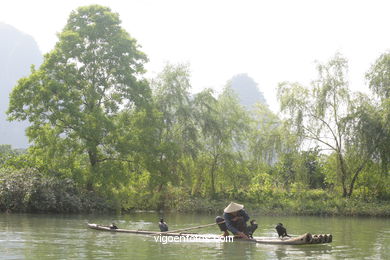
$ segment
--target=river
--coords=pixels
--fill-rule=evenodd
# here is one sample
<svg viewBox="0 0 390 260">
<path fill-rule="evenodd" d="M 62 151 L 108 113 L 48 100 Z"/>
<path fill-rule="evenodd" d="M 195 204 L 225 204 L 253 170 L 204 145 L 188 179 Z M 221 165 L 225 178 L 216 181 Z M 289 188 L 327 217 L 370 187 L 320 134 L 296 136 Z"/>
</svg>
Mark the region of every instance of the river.
<svg viewBox="0 0 390 260">
<path fill-rule="evenodd" d="M 108 224 L 114 221 L 119 228 L 131 229 L 158 230 L 157 224 L 160 214 L 151 212 L 145 212 L 123 215 L 64 215 L 42 214 L 0 214 L 0 259 L 104 259 L 390 259 L 390 218 L 326 217 L 301 217 L 297 216 L 283 217 L 255 216 L 259 226 L 254 236 L 276 237 L 275 226 L 279 221 L 286 225 L 289 235 L 298 235 L 308 232 L 313 233 L 331 233 L 334 241 L 330 244 L 296 246 L 276 245 L 266 245 L 244 242 L 197 241 L 193 242 L 156 242 L 155 237 L 122 233 L 114 233 L 91 230 L 86 227 L 87 222 L 93 223 Z M 214 222 L 214 216 L 194 214 L 166 214 L 164 216 L 171 230 L 186 227 L 208 224 Z M 200 233 L 215 234 L 221 233 L 216 226 L 195 231 Z"/>
</svg>

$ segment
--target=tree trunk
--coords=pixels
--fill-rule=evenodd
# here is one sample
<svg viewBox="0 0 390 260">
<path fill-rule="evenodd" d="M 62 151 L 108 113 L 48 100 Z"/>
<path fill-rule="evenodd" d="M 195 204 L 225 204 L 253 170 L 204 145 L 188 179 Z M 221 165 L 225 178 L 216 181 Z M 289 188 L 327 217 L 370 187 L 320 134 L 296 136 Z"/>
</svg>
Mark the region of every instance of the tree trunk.
<svg viewBox="0 0 390 260">
<path fill-rule="evenodd" d="M 87 182 L 86 187 L 88 191 L 93 191 L 93 188 L 94 180 L 96 172 L 96 168 L 98 163 L 97 149 L 95 146 L 95 149 L 88 149 L 88 154 L 91 168 L 90 175 L 88 178 Z"/>
<path fill-rule="evenodd" d="M 166 179 L 167 178 L 167 175 L 165 171 L 159 170 L 159 179 L 160 181 L 157 187 L 157 188 L 156 192 L 158 197 L 157 200 L 157 206 L 156 204 L 157 210 L 163 210 L 165 207 L 165 197 L 166 180 L 165 178 L 164 180 L 164 175 Z M 162 162 L 162 158 L 160 158 L 160 163 Z"/>
<path fill-rule="evenodd" d="M 214 198 L 216 193 L 215 184 L 215 171 L 217 167 L 218 156 L 217 154 L 214 158 L 213 163 L 211 169 L 211 197 Z"/>
<path fill-rule="evenodd" d="M 346 186 L 347 170 L 345 164 L 344 159 L 341 153 L 342 152 L 337 152 L 338 154 L 339 161 L 340 165 L 341 179 L 343 192 L 343 196 L 344 198 L 347 197 L 348 193 L 347 187 Z"/>
<path fill-rule="evenodd" d="M 215 171 L 214 167 L 214 163 L 211 170 L 211 197 L 214 198 L 215 194 L 215 182 L 214 169 Z"/>
<path fill-rule="evenodd" d="M 159 198 L 158 196 L 157 209 L 158 211 L 163 210 L 164 210 L 165 206 L 165 192 L 163 191 L 164 185 L 163 183 L 160 183 L 158 187 L 157 191 Z"/>
<path fill-rule="evenodd" d="M 354 185 L 360 172 L 363 170 L 367 161 L 365 162 L 356 170 L 354 175 L 350 184 L 349 191 L 347 195 L 349 197 L 351 197 L 352 194 L 354 189 Z"/>
</svg>

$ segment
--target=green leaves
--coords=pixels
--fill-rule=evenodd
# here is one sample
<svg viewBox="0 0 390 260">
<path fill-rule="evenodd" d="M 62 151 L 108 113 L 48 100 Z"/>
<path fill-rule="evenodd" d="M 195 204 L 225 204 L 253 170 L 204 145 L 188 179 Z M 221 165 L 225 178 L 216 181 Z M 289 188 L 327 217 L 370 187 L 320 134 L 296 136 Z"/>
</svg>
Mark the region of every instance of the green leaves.
<svg viewBox="0 0 390 260">
<path fill-rule="evenodd" d="M 366 75 L 371 88 L 380 98 L 380 105 L 364 95 L 351 93 L 348 88 L 348 62 L 338 53 L 328 62 L 318 65 L 318 78 L 309 86 L 284 81 L 278 85 L 278 98 L 286 120 L 282 120 L 265 105 L 258 105 L 249 112 L 239 102 L 229 83 L 218 97 L 210 88 L 192 95 L 189 64 L 166 65 L 162 72 L 149 83 L 143 77 L 146 57 L 135 40 L 121 27 L 119 16 L 106 7 L 94 5 L 79 8 L 72 13 L 53 50 L 45 56 L 44 64 L 38 69 L 32 68 L 30 75 L 19 80 L 12 93 L 8 112 L 9 120 L 29 120 L 31 124 L 26 132 L 32 144 L 27 155 L 11 157 L 8 152 L 1 159 L 4 167 L 33 166 L 46 175 L 70 178 L 79 186 L 115 197 L 126 207 L 142 204 L 162 208 L 170 198 L 193 195 L 213 197 L 224 196 L 239 198 L 252 194 L 272 196 L 274 189 L 324 188 L 324 183 L 337 186 L 344 196 L 351 196 L 355 183 L 360 185 L 358 175 L 368 179 L 368 166 L 375 165 L 376 173 L 381 162 L 385 173 L 389 162 L 390 66 L 388 52 L 382 55 Z"/>
<path fill-rule="evenodd" d="M 289 120 L 295 131 L 303 140 L 302 145 L 306 145 L 313 141 L 315 146 L 319 146 L 322 149 L 327 149 L 336 154 L 337 162 L 337 172 L 341 181 L 341 185 L 343 190 L 343 196 L 351 196 L 354 184 L 358 175 L 366 164 L 367 156 L 367 149 L 361 150 L 360 157 L 365 159 L 359 161 L 355 161 L 357 168 L 353 169 L 347 165 L 354 165 L 346 160 L 355 160 L 356 157 L 347 157 L 349 151 L 360 142 L 356 140 L 351 142 L 351 138 L 360 136 L 357 128 L 351 127 L 356 117 L 352 116 L 350 110 L 352 106 L 348 86 L 347 76 L 348 68 L 347 60 L 337 53 L 335 57 L 325 64 L 318 65 L 318 79 L 314 81 L 310 90 L 295 84 L 284 83 L 280 84 L 278 93 L 282 112 L 287 112 Z M 350 183 L 348 191 L 347 182 Z"/>
<path fill-rule="evenodd" d="M 372 66 L 366 75 L 366 78 L 372 91 L 380 98 L 379 104 L 373 109 L 367 111 L 371 111 L 370 116 L 375 118 L 375 124 L 373 125 L 376 129 L 377 134 L 379 143 L 375 146 L 377 150 L 375 154 L 379 155 L 383 170 L 382 171 L 388 175 L 388 166 L 390 163 L 390 119 L 390 53 L 386 52 L 380 56 Z M 371 127 L 367 129 L 373 129 Z"/>
<path fill-rule="evenodd" d="M 368 80 L 369 86 L 373 92 L 377 94 L 382 100 L 390 98 L 390 52 L 386 52 L 379 57 L 366 74 L 366 79 Z"/>
<path fill-rule="evenodd" d="M 294 130 L 299 136 L 303 136 L 304 132 L 302 127 L 303 121 L 307 116 L 308 111 L 313 107 L 313 100 L 310 96 L 310 90 L 297 83 L 282 82 L 278 86 L 278 97 L 280 104 L 282 112 L 288 113 L 289 117 L 288 119 L 290 124 L 294 129 Z"/>
<path fill-rule="evenodd" d="M 117 122 L 116 117 L 125 110 L 137 111 L 147 107 L 150 100 L 151 92 L 144 80 L 138 79 L 144 71 L 143 65 L 148 58 L 141 52 L 135 40 L 130 37 L 128 33 L 121 28 L 118 14 L 112 13 L 109 8 L 96 5 L 79 8 L 71 14 L 64 29 L 59 35 L 59 40 L 53 50 L 45 56 L 43 65 L 37 70 L 33 70 L 30 76 L 20 80 L 12 93 L 8 112 L 10 120 L 21 120 L 28 119 L 32 124 L 27 132 L 30 139 L 35 146 L 56 150 L 61 148 L 56 144 L 62 144 L 61 151 L 74 151 L 73 158 L 84 155 L 88 156 L 92 175 L 99 170 L 98 164 L 113 159 L 113 148 L 116 142 L 112 137 L 117 132 L 129 132 L 133 130 Z M 75 143 L 79 148 L 73 149 Z M 41 138 L 45 136 L 51 136 L 51 138 Z"/>
</svg>

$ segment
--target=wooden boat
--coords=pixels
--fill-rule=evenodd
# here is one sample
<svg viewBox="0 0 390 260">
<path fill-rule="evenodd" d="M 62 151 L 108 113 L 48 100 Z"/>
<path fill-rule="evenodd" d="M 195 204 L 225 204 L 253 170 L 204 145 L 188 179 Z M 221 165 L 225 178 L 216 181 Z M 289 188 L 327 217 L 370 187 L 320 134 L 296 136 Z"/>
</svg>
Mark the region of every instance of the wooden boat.
<svg viewBox="0 0 390 260">
<path fill-rule="evenodd" d="M 296 237 L 292 237 L 287 239 L 273 238 L 255 237 L 252 239 L 242 239 L 238 238 L 230 237 L 233 241 L 239 241 L 252 242 L 262 244 L 294 245 L 316 244 L 327 243 L 331 243 L 333 238 L 331 234 L 311 235 L 309 232 L 304 234 Z M 190 233 L 162 232 L 152 231 L 138 230 L 116 229 L 110 229 L 110 227 L 96 224 L 87 224 L 89 228 L 102 231 L 114 232 L 123 233 L 129 233 L 146 235 L 163 236 L 170 236 L 191 238 L 212 239 L 218 239 L 223 242 L 224 237 L 216 235 L 198 234 Z M 225 239 L 226 242 L 229 239 Z"/>
</svg>

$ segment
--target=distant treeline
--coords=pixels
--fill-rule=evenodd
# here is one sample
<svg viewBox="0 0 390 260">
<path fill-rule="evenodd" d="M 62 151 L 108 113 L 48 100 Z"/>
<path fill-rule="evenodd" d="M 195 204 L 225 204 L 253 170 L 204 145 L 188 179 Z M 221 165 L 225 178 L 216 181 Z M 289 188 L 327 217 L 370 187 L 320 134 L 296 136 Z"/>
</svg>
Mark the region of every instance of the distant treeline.
<svg viewBox="0 0 390 260">
<path fill-rule="evenodd" d="M 318 65 L 318 76 L 310 86 L 287 82 L 278 85 L 278 94 L 282 115 L 276 115 L 263 103 L 251 108 L 241 106 L 228 83 L 221 94 L 217 96 L 210 88 L 191 96 L 189 65 L 167 65 L 156 78 L 148 80 L 143 77 L 146 55 L 140 51 L 136 41 L 121 27 L 118 15 L 105 7 L 93 5 L 77 9 L 72 13 L 54 49 L 46 55 L 42 65 L 20 80 L 11 93 L 8 115 L 10 120 L 27 120 L 31 123 L 26 133 L 32 145 L 26 152 L 20 153 L 7 146 L 0 146 L 0 209 L 4 211 L 30 211 L 73 212 L 98 210 L 165 209 L 214 211 L 231 200 L 248 203 L 249 207 L 260 209 L 270 212 L 308 214 L 363 214 L 390 215 L 390 207 L 381 207 L 383 201 L 390 201 L 390 179 L 388 167 L 390 156 L 390 53 L 382 54 L 365 75 L 372 95 L 349 91 L 347 76 L 348 64 L 341 54 L 336 54 L 330 61 Z"/>
</svg>

